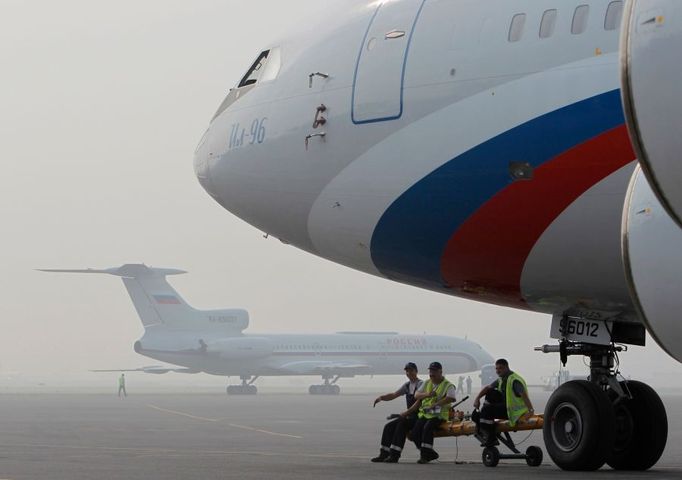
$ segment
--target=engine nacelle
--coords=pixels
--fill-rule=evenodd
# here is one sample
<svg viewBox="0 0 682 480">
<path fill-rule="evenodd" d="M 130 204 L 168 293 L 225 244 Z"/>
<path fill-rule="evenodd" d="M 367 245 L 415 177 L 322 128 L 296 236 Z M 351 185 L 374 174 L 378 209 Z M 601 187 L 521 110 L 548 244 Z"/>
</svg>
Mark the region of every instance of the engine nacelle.
<svg viewBox="0 0 682 480">
<path fill-rule="evenodd" d="M 682 48 L 682 0 L 630 0 L 627 4 L 623 21 L 621 45 L 621 75 L 623 102 L 630 135 L 643 170 L 653 190 L 663 206 L 677 223 L 682 226 L 682 161 L 680 154 L 682 150 L 682 135 L 679 130 L 679 120 L 682 116 L 682 64 L 679 59 Z"/>
<path fill-rule="evenodd" d="M 660 202 L 643 174 L 641 168 L 637 168 L 632 178 L 625 204 L 623 221 L 622 242 L 625 270 L 634 303 L 649 332 L 661 347 L 677 360 L 682 362 L 682 324 L 680 317 L 682 310 L 682 229 L 674 222 Z"/>
<path fill-rule="evenodd" d="M 207 349 L 208 353 L 215 354 L 226 360 L 238 360 L 264 358 L 270 356 L 273 351 L 273 346 L 272 341 L 266 338 L 258 337 L 236 337 L 234 338 L 227 338 L 209 343 Z"/>
</svg>

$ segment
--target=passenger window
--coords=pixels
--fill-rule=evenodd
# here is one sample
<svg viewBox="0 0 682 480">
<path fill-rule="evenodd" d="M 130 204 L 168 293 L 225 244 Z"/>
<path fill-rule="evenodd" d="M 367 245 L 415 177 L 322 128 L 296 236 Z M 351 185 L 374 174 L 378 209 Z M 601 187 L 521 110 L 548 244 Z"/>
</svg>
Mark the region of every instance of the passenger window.
<svg viewBox="0 0 682 480">
<path fill-rule="evenodd" d="M 623 1 L 620 0 L 616 1 L 612 1 L 609 5 L 607 9 L 604 26 L 605 30 L 609 31 L 616 30 L 619 26 L 621 22 L 623 11 Z"/>
<path fill-rule="evenodd" d="M 557 9 L 552 9 L 544 12 L 541 22 L 539 34 L 539 38 L 548 38 L 552 36 L 554 32 L 556 23 L 557 15 Z"/>
<path fill-rule="evenodd" d="M 509 31 L 508 40 L 510 42 L 517 42 L 522 39 L 526 18 L 526 13 L 516 14 L 512 19 Z"/>
<path fill-rule="evenodd" d="M 587 27 L 588 20 L 589 14 L 589 5 L 581 5 L 576 8 L 573 18 L 571 30 L 572 34 L 576 35 L 584 33 Z"/>
</svg>

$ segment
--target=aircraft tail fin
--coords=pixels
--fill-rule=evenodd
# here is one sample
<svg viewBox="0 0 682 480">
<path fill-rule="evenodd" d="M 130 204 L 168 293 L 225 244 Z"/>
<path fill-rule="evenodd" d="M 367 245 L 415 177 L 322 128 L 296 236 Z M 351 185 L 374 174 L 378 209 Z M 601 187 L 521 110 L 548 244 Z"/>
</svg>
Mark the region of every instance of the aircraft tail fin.
<svg viewBox="0 0 682 480">
<path fill-rule="evenodd" d="M 188 273 L 182 270 L 163 268 L 154 268 L 141 264 L 127 264 L 120 267 L 104 269 L 39 269 L 45 272 L 101 274 L 107 274 L 121 277 L 142 323 L 145 328 L 154 327 L 163 327 L 181 330 L 218 330 L 231 334 L 237 334 L 247 328 L 249 323 L 249 317 L 248 312 L 242 309 L 198 310 L 191 307 L 167 281 L 166 276 Z"/>
</svg>

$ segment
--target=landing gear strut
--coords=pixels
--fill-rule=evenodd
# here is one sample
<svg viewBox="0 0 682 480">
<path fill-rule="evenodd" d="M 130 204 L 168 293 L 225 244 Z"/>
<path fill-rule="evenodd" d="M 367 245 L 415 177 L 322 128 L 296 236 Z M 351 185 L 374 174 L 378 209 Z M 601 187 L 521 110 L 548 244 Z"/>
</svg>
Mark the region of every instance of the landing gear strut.
<svg viewBox="0 0 682 480">
<path fill-rule="evenodd" d="M 340 387 L 335 383 L 339 380 L 340 376 L 339 374 L 330 381 L 333 376 L 323 375 L 324 384 L 318 385 L 311 385 L 309 388 L 309 393 L 312 395 L 340 395 Z"/>
<path fill-rule="evenodd" d="M 546 345 L 535 349 L 546 353 L 559 352 L 564 365 L 570 355 L 582 355 L 590 358 L 590 380 L 570 381 L 560 386 L 551 396 L 546 406 L 543 434 L 547 452 L 555 463 L 564 470 L 597 470 L 606 463 L 616 470 L 646 470 L 654 465 L 663 453 L 667 439 L 667 416 L 661 399 L 649 386 L 637 381 L 618 381 L 616 366 L 617 353 L 623 351 L 623 347 L 612 345 L 598 345 L 564 340 L 557 346 Z"/>
<path fill-rule="evenodd" d="M 253 395 L 257 394 L 257 387 L 253 384 L 259 376 L 250 377 L 252 376 L 241 376 L 242 384 L 240 385 L 227 385 L 226 391 L 228 395 Z"/>
</svg>

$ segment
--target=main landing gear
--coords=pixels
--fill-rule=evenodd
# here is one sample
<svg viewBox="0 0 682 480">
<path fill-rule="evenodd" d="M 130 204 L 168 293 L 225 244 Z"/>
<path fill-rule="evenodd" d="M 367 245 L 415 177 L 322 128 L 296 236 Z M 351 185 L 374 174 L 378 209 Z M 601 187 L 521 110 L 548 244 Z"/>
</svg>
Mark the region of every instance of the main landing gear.
<svg viewBox="0 0 682 480">
<path fill-rule="evenodd" d="M 330 383 L 331 376 L 323 376 L 324 384 L 318 385 L 311 385 L 309 388 L 309 393 L 312 395 L 340 395 L 340 387 L 336 383 L 339 379 L 341 375 L 337 375 Z"/>
<path fill-rule="evenodd" d="M 618 381 L 615 367 L 618 352 L 622 351 L 623 347 L 612 345 L 598 345 L 562 340 L 559 346 L 546 345 L 536 349 L 545 353 L 556 352 L 561 353 L 561 361 L 565 364 L 569 355 L 582 355 L 590 358 L 590 380 L 569 381 L 560 386 L 551 396 L 545 409 L 543 435 L 547 452 L 554 462 L 563 470 L 596 470 L 606 464 L 617 470 L 646 470 L 656 464 L 663 452 L 667 441 L 668 426 L 665 408 L 660 398 L 652 388 L 638 381 Z"/>
<path fill-rule="evenodd" d="M 257 380 L 258 376 L 251 378 L 251 376 L 241 376 L 242 384 L 240 385 L 227 385 L 226 391 L 228 395 L 253 395 L 257 394 L 257 387 L 253 383 Z"/>
</svg>

